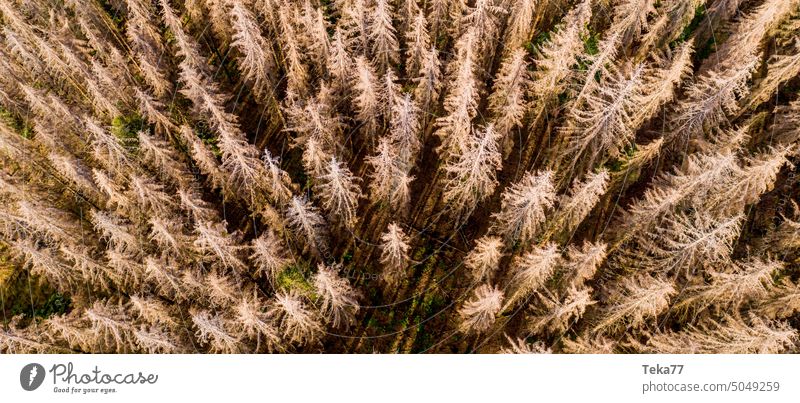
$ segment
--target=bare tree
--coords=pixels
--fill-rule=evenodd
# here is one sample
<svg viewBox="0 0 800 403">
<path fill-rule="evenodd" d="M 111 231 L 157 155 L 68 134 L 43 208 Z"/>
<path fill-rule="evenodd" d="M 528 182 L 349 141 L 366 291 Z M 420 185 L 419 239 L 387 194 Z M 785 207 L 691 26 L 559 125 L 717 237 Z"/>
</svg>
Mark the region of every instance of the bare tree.
<svg viewBox="0 0 800 403">
<path fill-rule="evenodd" d="M 294 195 L 286 211 L 286 220 L 289 227 L 305 242 L 306 248 L 319 253 L 326 249 L 325 221 L 319 213 L 317 208 L 312 205 L 306 198 L 302 198 Z"/>
<path fill-rule="evenodd" d="M 233 336 L 228 328 L 230 325 L 226 319 L 219 315 L 212 314 L 207 311 L 195 311 L 191 313 L 191 319 L 196 329 L 195 334 L 199 341 L 208 345 L 210 352 L 215 353 L 232 354 L 240 352 L 239 347 L 239 339 Z"/>
<path fill-rule="evenodd" d="M 109 214 L 98 211 L 93 211 L 91 217 L 92 222 L 97 231 L 101 234 L 103 238 L 107 240 L 110 246 L 120 253 L 129 253 L 136 254 L 141 250 L 139 241 L 133 233 L 130 225 L 122 220 Z"/>
<path fill-rule="evenodd" d="M 778 261 L 766 261 L 754 260 L 738 264 L 733 264 L 730 270 L 724 266 L 718 270 L 711 270 L 707 273 L 711 279 L 710 284 L 687 287 L 684 291 L 686 296 L 676 303 L 674 307 L 679 310 L 690 310 L 696 313 L 713 306 L 724 312 L 728 312 L 739 307 L 744 303 L 766 297 L 773 287 L 772 275 L 784 266 Z"/>
<path fill-rule="evenodd" d="M 528 66 L 525 60 L 526 53 L 521 47 L 510 53 L 504 60 L 498 73 L 492 93 L 489 98 L 489 105 L 493 115 L 496 129 L 505 137 L 504 155 L 508 155 L 513 144 L 509 135 L 511 130 L 520 126 L 528 106 L 527 102 L 524 97 L 527 89 L 531 84 L 528 72 Z"/>
<path fill-rule="evenodd" d="M 243 269 L 245 265 L 238 256 L 243 247 L 226 231 L 224 223 L 198 222 L 194 229 L 196 238 L 193 244 L 198 253 L 204 256 L 208 261 L 218 263 L 222 267 L 237 270 Z"/>
<path fill-rule="evenodd" d="M 448 162 L 443 168 L 447 176 L 444 182 L 443 200 L 449 204 L 459 219 L 463 219 L 469 216 L 480 201 L 491 195 L 497 185 L 496 172 L 501 169 L 501 155 L 498 149 L 498 141 L 500 136 L 489 123 L 483 130 L 474 130 L 464 145 L 464 151 L 453 160 Z"/>
<path fill-rule="evenodd" d="M 708 322 L 698 326 L 691 325 L 685 330 L 678 332 L 667 332 L 654 334 L 640 351 L 665 354 L 688 354 L 692 353 L 731 354 L 754 353 L 764 354 L 785 352 L 798 341 L 797 331 L 782 322 L 770 322 L 752 317 L 749 324 L 741 319 L 728 316 L 721 322 Z"/>
<path fill-rule="evenodd" d="M 635 112 L 635 119 L 632 127 L 638 127 L 645 121 L 655 115 L 664 104 L 674 99 L 676 89 L 691 72 L 693 51 L 692 41 L 684 43 L 672 51 L 671 60 L 667 57 L 657 56 L 655 66 L 648 69 L 643 79 L 642 102 Z"/>
<path fill-rule="evenodd" d="M 262 37 L 258 22 L 255 17 L 245 5 L 239 2 L 231 1 L 230 17 L 231 17 L 233 33 L 231 45 L 237 48 L 242 56 L 238 60 L 243 73 L 251 83 L 254 92 L 261 97 L 268 96 L 272 90 L 275 73 L 275 57 L 272 53 L 272 49 L 269 43 Z"/>
<path fill-rule="evenodd" d="M 609 303 L 603 310 L 603 316 L 593 328 L 595 332 L 613 333 L 618 330 L 623 330 L 642 326 L 649 320 L 659 315 L 669 306 L 670 298 L 676 294 L 676 290 L 672 282 L 643 274 L 623 279 L 609 297 Z"/>
<path fill-rule="evenodd" d="M 531 242 L 537 234 L 545 220 L 547 210 L 554 206 L 555 191 L 552 179 L 553 174 L 550 170 L 536 173 L 527 172 L 520 181 L 514 184 L 503 192 L 500 212 L 492 214 L 496 222 L 495 231 L 503 235 L 507 242 L 512 244 L 518 240 L 523 243 Z"/>
<path fill-rule="evenodd" d="M 408 16 L 413 19 L 409 23 L 409 29 L 405 32 L 406 54 L 406 58 L 407 62 L 406 71 L 409 76 L 414 77 L 419 73 L 423 66 L 423 64 L 431 45 L 430 35 L 427 26 L 427 21 L 424 14 L 421 10 L 415 15 Z M 406 0 L 406 3 L 416 4 L 415 0 Z"/>
<path fill-rule="evenodd" d="M 739 107 L 738 98 L 747 95 L 748 91 L 747 82 L 757 65 L 758 59 L 757 54 L 751 54 L 741 63 L 730 66 L 720 71 L 713 70 L 702 76 L 688 90 L 688 97 L 679 103 L 676 111 L 673 115 L 673 131 L 672 138 L 679 136 L 685 136 L 686 140 L 699 137 L 708 129 L 719 125 L 725 118 L 727 114 L 732 114 L 738 111 Z"/>
<path fill-rule="evenodd" d="M 375 0 L 375 7 L 371 16 L 369 37 L 373 44 L 372 51 L 377 58 L 380 71 L 384 71 L 392 64 L 398 60 L 398 42 L 395 33 L 395 29 L 392 23 L 392 15 L 393 11 L 389 0 Z"/>
<path fill-rule="evenodd" d="M 389 139 L 384 138 L 380 140 L 377 149 L 377 155 L 367 157 L 365 161 L 372 166 L 373 170 L 370 175 L 372 180 L 369 187 L 371 197 L 374 202 L 388 202 L 392 207 L 401 211 L 406 211 L 408 207 L 408 203 L 410 199 L 410 184 L 414 177 L 411 177 L 406 173 L 407 169 L 402 158 L 397 154 L 396 147 L 391 144 Z"/>
<path fill-rule="evenodd" d="M 475 246 L 467 255 L 464 260 L 464 264 L 470 271 L 472 278 L 476 281 L 491 280 L 494 274 L 499 267 L 500 260 L 503 256 L 503 250 L 504 246 L 502 241 L 499 237 L 483 236 L 477 240 Z"/>
<path fill-rule="evenodd" d="M 400 227 L 396 223 L 392 223 L 387 227 L 387 231 L 382 235 L 381 256 L 380 261 L 384 265 L 381 277 L 382 281 L 389 285 L 396 285 L 405 277 L 407 266 L 410 260 L 408 253 L 410 247 L 408 238 Z"/>
<path fill-rule="evenodd" d="M 539 315 L 535 315 L 531 320 L 529 326 L 531 331 L 535 333 L 563 334 L 573 323 L 582 317 L 587 307 L 595 303 L 591 297 L 591 289 L 585 288 L 578 290 L 573 288 L 568 290 L 563 298 L 561 298 L 546 291 L 539 299 L 542 306 Z"/>
<path fill-rule="evenodd" d="M 533 343 L 529 343 L 524 339 L 519 338 L 513 339 L 507 335 L 505 335 L 509 347 L 504 347 L 497 352 L 503 354 L 548 354 L 553 353 L 551 349 L 546 347 L 542 341 L 538 341 Z"/>
<path fill-rule="evenodd" d="M 510 10 L 510 14 L 508 18 L 508 26 L 505 32 L 505 41 L 507 49 L 516 49 L 520 47 L 533 36 L 534 23 L 536 15 L 537 8 L 541 3 L 537 0 L 524 0 L 512 3 Z"/>
<path fill-rule="evenodd" d="M 390 138 L 393 145 L 397 148 L 399 159 L 406 171 L 410 171 L 413 166 L 421 147 L 419 136 L 420 125 L 418 115 L 420 111 L 410 94 L 406 93 L 403 97 L 398 97 L 397 101 L 393 103 L 392 115 L 390 125 Z"/>
<path fill-rule="evenodd" d="M 313 343 L 321 336 L 322 328 L 320 321 L 319 314 L 309 308 L 304 297 L 300 295 L 297 291 L 293 289 L 288 292 L 278 292 L 267 313 L 271 317 L 274 324 L 278 329 L 282 338 L 289 343 L 297 343 L 304 344 Z"/>
<path fill-rule="evenodd" d="M 776 55 L 772 57 L 768 66 L 768 74 L 759 84 L 750 95 L 745 106 L 745 110 L 766 101 L 777 91 L 781 84 L 797 76 L 800 72 L 800 42 L 797 42 L 793 49 L 795 54 L 783 55 Z"/>
<path fill-rule="evenodd" d="M 712 192 L 704 203 L 712 211 L 735 214 L 736 212 L 743 211 L 745 206 L 756 203 L 764 193 L 772 189 L 780 171 L 788 163 L 787 156 L 791 153 L 791 148 L 779 147 L 768 150 L 752 158 L 747 158 L 747 165 L 740 170 L 728 181 L 716 185 L 716 189 Z"/>
<path fill-rule="evenodd" d="M 324 172 L 319 178 L 318 190 L 322 205 L 331 215 L 334 220 L 341 223 L 346 227 L 351 228 L 355 223 L 357 219 L 355 212 L 358 205 L 358 200 L 361 196 L 361 192 L 360 188 L 356 182 L 357 178 L 351 173 L 344 163 L 337 160 L 334 155 L 328 163 Z"/>
<path fill-rule="evenodd" d="M 253 239 L 251 248 L 252 252 L 250 258 L 256 266 L 256 274 L 265 275 L 271 284 L 276 284 L 277 278 L 280 274 L 291 261 L 286 255 L 285 249 L 280 240 L 273 232 L 267 231 L 257 238 Z"/>
<path fill-rule="evenodd" d="M 632 67 L 623 66 L 608 73 L 605 84 L 597 86 L 595 91 L 588 92 L 585 99 L 585 105 L 576 103 L 570 111 L 566 125 L 562 128 L 564 135 L 569 136 L 569 150 L 580 156 L 586 154 L 588 158 L 587 165 L 592 166 L 600 155 L 618 156 L 624 147 L 634 140 L 637 108 L 643 103 L 644 97 L 642 85 L 644 66 L 639 65 Z"/>
<path fill-rule="evenodd" d="M 353 89 L 355 93 L 354 102 L 359 120 L 365 125 L 365 132 L 370 133 L 377 128 L 380 106 L 380 89 L 376 75 L 368 61 L 364 57 L 360 56 L 355 58 L 355 74 L 353 78 L 354 82 Z"/>
<path fill-rule="evenodd" d="M 472 299 L 466 301 L 459 311 L 461 322 L 459 326 L 459 330 L 464 333 L 480 333 L 489 329 L 495 322 L 496 316 L 502 308 L 503 294 L 498 288 L 485 284 L 475 289 L 474 295 Z"/>
<path fill-rule="evenodd" d="M 268 352 L 278 351 L 283 351 L 284 346 L 282 344 L 277 330 L 271 323 L 269 316 L 266 314 L 265 307 L 259 300 L 255 294 L 251 296 L 246 295 L 235 305 L 234 310 L 236 319 L 233 324 L 232 332 L 239 338 L 244 338 L 257 339 L 257 351 L 259 346 L 263 344 Z"/>
<path fill-rule="evenodd" d="M 592 15 L 591 1 L 585 0 L 578 4 L 565 16 L 562 24 L 560 24 L 551 40 L 542 45 L 535 63 L 537 69 L 533 75 L 533 83 L 531 89 L 532 94 L 531 99 L 538 100 L 543 105 L 549 104 L 567 88 L 569 78 L 573 75 L 572 68 L 577 56 L 583 51 L 583 43 L 581 39 L 585 34 L 586 26 Z"/>
<path fill-rule="evenodd" d="M 741 223 L 743 217 L 739 215 L 718 220 L 703 214 L 695 214 L 694 216 L 680 215 L 666 219 L 664 225 L 656 229 L 642 244 L 642 252 L 647 253 L 640 256 L 642 265 L 660 273 L 690 273 L 696 270 L 698 264 L 712 264 L 716 262 L 724 262 L 728 260 L 732 251 L 733 244 L 738 237 Z"/>
<path fill-rule="evenodd" d="M 337 328 L 344 327 L 348 327 L 354 323 L 359 307 L 357 300 L 357 293 L 350 285 L 347 279 L 340 277 L 337 273 L 335 267 L 330 267 L 320 264 L 314 279 L 314 285 L 320 300 L 320 311 L 322 314 L 332 326 Z"/>
<path fill-rule="evenodd" d="M 505 310 L 518 304 L 522 298 L 527 298 L 531 293 L 544 286 L 546 281 L 552 276 L 560 259 L 560 256 L 557 246 L 551 243 L 542 247 L 537 247 L 532 251 L 527 253 L 522 256 L 516 257 L 512 263 L 512 271 L 513 275 L 509 281 L 509 287 L 508 297 L 503 309 Z"/>
<path fill-rule="evenodd" d="M 601 197 L 607 190 L 609 182 L 609 174 L 607 170 L 601 168 L 600 172 L 587 174 L 583 182 L 575 181 L 568 195 L 563 195 L 559 197 L 557 209 L 552 220 L 549 225 L 550 232 L 567 231 L 573 231 L 587 216 L 595 206 Z"/>
<path fill-rule="evenodd" d="M 475 74 L 477 68 L 472 47 L 472 43 L 475 39 L 474 31 L 470 29 L 460 38 L 456 45 L 456 61 L 453 73 L 452 84 L 448 88 L 444 102 L 445 115 L 437 119 L 438 130 L 435 132 L 442 142 L 440 146 L 440 155 L 446 156 L 459 154 L 470 137 L 471 123 L 477 112 L 477 104 L 479 89 Z M 433 65 L 426 64 L 422 71 L 426 73 L 434 71 L 436 62 L 430 61 Z M 430 78 L 423 75 L 425 82 L 420 84 L 431 84 Z"/>
<path fill-rule="evenodd" d="M 413 79 L 417 84 L 414 94 L 416 100 L 420 107 L 427 108 L 437 101 L 441 85 L 441 63 L 439 59 L 439 53 L 435 47 L 431 46 L 432 47 L 423 54 L 419 74 Z"/>
</svg>

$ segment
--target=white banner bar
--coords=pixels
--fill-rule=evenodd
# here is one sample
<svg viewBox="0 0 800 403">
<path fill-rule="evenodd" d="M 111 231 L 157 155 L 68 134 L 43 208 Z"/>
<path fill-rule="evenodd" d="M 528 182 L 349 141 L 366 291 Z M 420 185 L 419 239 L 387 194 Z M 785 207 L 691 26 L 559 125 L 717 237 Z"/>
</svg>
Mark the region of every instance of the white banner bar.
<svg viewBox="0 0 800 403">
<path fill-rule="evenodd" d="M 799 402 L 800 396 L 797 375 L 800 369 L 800 357 L 771 355 L 726 356 L 636 355 L 594 356 L 564 355 L 275 355 L 205 356 L 193 355 L 0 355 L 0 402 L 191 402 L 196 401 L 237 402 L 254 399 L 271 402 L 463 402 L 546 401 L 635 402 L 714 402 Z"/>
</svg>

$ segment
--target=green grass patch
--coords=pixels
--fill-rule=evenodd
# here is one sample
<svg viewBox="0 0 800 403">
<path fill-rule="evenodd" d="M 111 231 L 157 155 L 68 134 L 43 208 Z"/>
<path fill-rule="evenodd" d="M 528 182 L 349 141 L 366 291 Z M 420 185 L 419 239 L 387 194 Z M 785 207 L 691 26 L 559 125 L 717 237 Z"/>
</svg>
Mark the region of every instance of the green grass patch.
<svg viewBox="0 0 800 403">
<path fill-rule="evenodd" d="M 200 124 L 196 124 L 193 129 L 197 136 L 202 140 L 204 144 L 208 145 L 212 152 L 216 157 L 221 157 L 222 154 L 218 146 L 218 138 L 208 125 L 204 123 Z"/>
<path fill-rule="evenodd" d="M 132 114 L 130 115 L 121 115 L 114 118 L 111 125 L 111 133 L 125 146 L 130 147 L 134 147 L 138 146 L 138 132 L 147 129 L 147 122 L 138 114 Z"/>
<path fill-rule="evenodd" d="M 674 49 L 677 45 L 684 42 L 689 39 L 699 26 L 702 21 L 706 15 L 706 8 L 704 4 L 702 4 L 695 9 L 695 13 L 693 18 L 687 26 L 683 30 L 681 34 L 674 41 L 670 43 L 670 48 Z"/>
<path fill-rule="evenodd" d="M 551 40 L 552 31 L 548 31 L 546 32 L 542 32 L 537 35 L 530 41 L 523 43 L 523 48 L 527 51 L 530 56 L 536 57 L 539 51 L 543 45 Z M 529 69 L 534 67 L 529 65 Z"/>
<path fill-rule="evenodd" d="M 626 168 L 629 162 L 636 154 L 638 150 L 635 144 L 628 144 L 623 150 L 624 158 L 615 158 L 608 161 L 603 165 L 611 172 L 619 172 Z"/>
<path fill-rule="evenodd" d="M 620 172 L 626 165 L 626 161 L 624 160 L 615 158 L 606 162 L 605 166 L 609 171 L 613 173 L 616 172 Z"/>
<path fill-rule="evenodd" d="M 296 264 L 288 267 L 277 276 L 276 285 L 278 290 L 288 291 L 294 289 L 310 297 L 315 297 L 315 290 L 308 278 L 308 268 L 303 264 Z"/>
<path fill-rule="evenodd" d="M 99 0 L 99 4 L 105 12 L 108 17 L 115 25 L 116 29 L 121 30 L 124 26 L 125 23 L 124 14 L 118 11 L 110 1 L 104 0 Z"/>
<path fill-rule="evenodd" d="M 718 42 L 712 37 L 708 39 L 704 45 L 696 51 L 696 56 L 699 60 L 703 60 L 707 59 L 710 55 L 716 51 Z"/>
<path fill-rule="evenodd" d="M 33 131 L 32 127 L 26 124 L 23 119 L 22 119 L 12 112 L 0 106 L 0 120 L 24 138 L 29 139 L 33 139 Z"/>
<path fill-rule="evenodd" d="M 591 56 L 599 54 L 599 35 L 593 31 L 589 31 L 588 35 L 586 35 L 582 38 L 584 45 L 584 51 L 586 55 Z M 583 56 L 577 57 L 576 69 L 583 72 L 588 71 L 592 64 L 591 58 Z M 595 79 L 600 79 L 596 75 Z"/>
<path fill-rule="evenodd" d="M 584 45 L 584 51 L 589 55 L 595 55 L 599 53 L 599 35 L 593 31 L 589 31 L 589 34 L 582 38 Z"/>
<path fill-rule="evenodd" d="M 65 313 L 69 310 L 71 303 L 71 299 L 67 296 L 66 296 L 57 292 L 50 295 L 43 305 L 40 306 L 35 309 L 35 316 L 41 318 L 48 318 L 54 315 L 60 315 Z"/>
<path fill-rule="evenodd" d="M 59 315 L 69 312 L 71 305 L 71 300 L 67 295 L 59 293 L 46 282 L 35 276 L 29 278 L 29 273 L 23 271 L 15 270 L 10 266 L 2 269 L 4 279 L 0 285 L 0 294 L 2 294 L 2 309 L 7 320 L 16 315 L 23 315 L 28 321 L 32 318 L 39 319 L 45 319 L 55 315 Z M 2 267 L 10 262 L 0 263 Z"/>
<path fill-rule="evenodd" d="M 352 262 L 353 256 L 353 254 L 351 250 L 349 250 L 343 254 L 342 257 L 342 264 L 346 265 Z"/>
</svg>

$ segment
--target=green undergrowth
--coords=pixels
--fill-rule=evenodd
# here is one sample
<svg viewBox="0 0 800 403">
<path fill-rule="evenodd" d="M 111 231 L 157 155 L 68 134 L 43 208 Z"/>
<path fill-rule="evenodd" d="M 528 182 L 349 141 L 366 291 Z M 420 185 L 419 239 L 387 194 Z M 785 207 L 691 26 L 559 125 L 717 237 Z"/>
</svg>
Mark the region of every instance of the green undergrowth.
<svg viewBox="0 0 800 403">
<path fill-rule="evenodd" d="M 608 161 L 603 166 L 612 173 L 620 172 L 627 167 L 628 163 L 635 155 L 638 150 L 635 144 L 633 144 L 625 147 L 623 151 L 624 155 L 619 158 L 615 158 Z"/>
<path fill-rule="evenodd" d="M 208 125 L 203 122 L 201 122 L 193 126 L 194 133 L 209 147 L 213 154 L 217 157 L 221 157 L 222 154 L 218 146 L 218 138 Z"/>
<path fill-rule="evenodd" d="M 589 55 L 595 55 L 599 53 L 599 36 L 596 32 L 590 31 L 588 32 L 590 33 L 583 38 L 584 46 L 584 51 Z"/>
<path fill-rule="evenodd" d="M 670 43 L 670 48 L 674 49 L 679 44 L 684 42 L 690 38 L 694 33 L 697 29 L 702 21 L 706 18 L 706 8 L 704 4 L 702 4 L 696 8 L 693 18 L 687 26 L 683 30 L 680 36 Z"/>
<path fill-rule="evenodd" d="M 55 315 L 59 315 L 69 312 L 71 305 L 71 300 L 69 296 L 59 293 L 48 284 L 37 276 L 30 277 L 27 272 L 14 270 L 9 261 L 4 258 L 0 258 L 0 307 L 4 324 L 8 322 L 14 316 L 23 315 L 25 320 L 36 319 L 45 319 Z"/>
<path fill-rule="evenodd" d="M 1 106 L 0 107 L 0 120 L 17 133 L 27 139 L 31 139 L 33 136 L 33 129 L 22 120 L 22 119 L 12 112 Z"/>
<path fill-rule="evenodd" d="M 114 117 L 111 123 L 111 133 L 124 145 L 130 147 L 134 147 L 138 145 L 138 133 L 147 128 L 147 124 L 143 118 L 138 114 L 122 115 Z"/>
<path fill-rule="evenodd" d="M 305 263 L 298 263 L 289 266 L 277 276 L 276 283 L 276 288 L 279 290 L 288 291 L 293 289 L 311 297 L 315 296 L 315 289 L 309 280 L 309 270 Z"/>
</svg>

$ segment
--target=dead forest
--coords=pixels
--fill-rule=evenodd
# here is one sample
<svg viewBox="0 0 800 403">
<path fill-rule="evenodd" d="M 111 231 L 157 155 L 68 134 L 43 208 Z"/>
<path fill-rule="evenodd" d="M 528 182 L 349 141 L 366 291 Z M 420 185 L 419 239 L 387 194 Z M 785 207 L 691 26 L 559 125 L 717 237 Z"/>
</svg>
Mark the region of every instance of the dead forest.
<svg viewBox="0 0 800 403">
<path fill-rule="evenodd" d="M 0 353 L 791 353 L 800 351 L 800 0 L 0 0 Z"/>
</svg>

